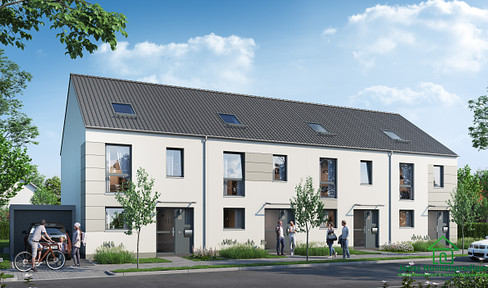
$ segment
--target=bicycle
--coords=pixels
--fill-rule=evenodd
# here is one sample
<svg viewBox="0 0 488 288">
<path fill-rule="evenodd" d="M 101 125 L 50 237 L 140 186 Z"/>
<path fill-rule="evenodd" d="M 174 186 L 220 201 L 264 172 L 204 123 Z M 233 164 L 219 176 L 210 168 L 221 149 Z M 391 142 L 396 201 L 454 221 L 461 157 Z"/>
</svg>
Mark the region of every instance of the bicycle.
<svg viewBox="0 0 488 288">
<path fill-rule="evenodd" d="M 45 260 L 48 267 L 53 270 L 57 270 L 62 268 L 65 264 L 66 259 L 64 254 L 60 251 L 58 245 L 49 243 L 45 244 L 41 243 L 42 249 L 41 257 L 38 262 L 37 266 Z M 14 259 L 14 265 L 17 270 L 21 272 L 26 272 L 32 269 L 32 253 L 27 251 L 22 251 L 17 254 Z"/>
</svg>

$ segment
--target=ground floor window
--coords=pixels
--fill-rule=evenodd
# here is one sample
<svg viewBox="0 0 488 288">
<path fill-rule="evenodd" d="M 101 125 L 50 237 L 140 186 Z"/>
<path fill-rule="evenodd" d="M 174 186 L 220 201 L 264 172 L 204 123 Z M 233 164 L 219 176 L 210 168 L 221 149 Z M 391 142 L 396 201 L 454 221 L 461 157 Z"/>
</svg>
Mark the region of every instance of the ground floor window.
<svg viewBox="0 0 488 288">
<path fill-rule="evenodd" d="M 245 229 L 244 220 L 244 208 L 224 208 L 224 229 Z"/>
<path fill-rule="evenodd" d="M 328 228 L 328 224 L 330 221 L 333 225 L 333 227 L 337 227 L 336 216 L 337 210 L 333 209 L 329 210 L 324 210 L 325 212 L 325 220 L 320 226 L 321 229 L 326 229 Z"/>
<path fill-rule="evenodd" d="M 106 222 L 105 229 L 108 230 L 122 230 L 127 229 L 127 227 L 124 222 L 124 218 L 123 215 L 124 209 L 122 208 L 106 208 L 105 211 L 105 224 Z"/>
<path fill-rule="evenodd" d="M 399 217 L 399 226 L 402 227 L 414 227 L 414 211 L 412 210 L 400 210 Z"/>
</svg>

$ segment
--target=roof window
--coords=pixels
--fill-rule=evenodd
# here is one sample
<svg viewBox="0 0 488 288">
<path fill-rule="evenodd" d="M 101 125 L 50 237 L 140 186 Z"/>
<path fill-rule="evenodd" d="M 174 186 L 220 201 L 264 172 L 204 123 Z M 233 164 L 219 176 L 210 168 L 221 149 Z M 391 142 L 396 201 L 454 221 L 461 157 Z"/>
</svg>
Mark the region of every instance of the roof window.
<svg viewBox="0 0 488 288">
<path fill-rule="evenodd" d="M 235 115 L 229 114 L 222 114 L 220 113 L 218 114 L 224 123 L 228 124 L 241 125 L 241 122 L 237 119 Z"/>
<path fill-rule="evenodd" d="M 135 115 L 135 113 L 131 105 L 132 104 L 116 103 L 112 103 L 112 106 L 115 113 L 122 114 L 126 114 Z"/>
<path fill-rule="evenodd" d="M 403 141 L 405 141 L 395 133 L 391 131 L 383 130 L 382 132 L 384 133 L 389 137 L 394 140 Z"/>
<path fill-rule="evenodd" d="M 315 132 L 325 134 L 329 134 L 329 133 L 321 124 L 315 123 L 307 123 L 309 127 L 311 127 Z"/>
</svg>

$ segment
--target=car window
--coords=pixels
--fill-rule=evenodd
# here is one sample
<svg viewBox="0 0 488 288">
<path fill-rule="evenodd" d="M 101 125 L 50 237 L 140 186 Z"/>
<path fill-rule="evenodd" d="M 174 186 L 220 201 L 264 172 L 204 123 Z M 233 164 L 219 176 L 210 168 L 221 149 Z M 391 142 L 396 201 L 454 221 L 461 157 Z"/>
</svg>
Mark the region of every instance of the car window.
<svg viewBox="0 0 488 288">
<path fill-rule="evenodd" d="M 47 227 L 46 230 L 49 235 L 63 235 L 66 234 L 57 228 L 51 227 Z"/>
</svg>

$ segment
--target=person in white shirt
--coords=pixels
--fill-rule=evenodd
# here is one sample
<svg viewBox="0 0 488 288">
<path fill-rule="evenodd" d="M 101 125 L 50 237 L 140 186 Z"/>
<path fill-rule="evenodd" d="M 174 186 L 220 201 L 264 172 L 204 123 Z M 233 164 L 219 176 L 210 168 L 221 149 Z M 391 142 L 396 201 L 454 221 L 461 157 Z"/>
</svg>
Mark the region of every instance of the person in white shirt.
<svg viewBox="0 0 488 288">
<path fill-rule="evenodd" d="M 278 224 L 275 229 L 277 240 L 276 248 L 277 254 L 278 255 L 285 255 L 284 254 L 284 231 L 281 219 L 280 221 L 279 219 Z M 280 244 L 281 246 L 281 254 L 280 253 Z"/>
<path fill-rule="evenodd" d="M 32 250 L 32 270 L 33 272 L 37 272 L 36 265 L 36 254 L 38 257 L 38 259 L 40 259 L 42 250 L 42 245 L 38 242 L 42 239 L 47 242 L 53 242 L 53 241 L 47 233 L 46 228 L 45 229 L 46 220 L 42 219 L 40 225 L 37 226 L 34 231 L 30 236 L 28 240 L 28 242 L 31 246 Z M 40 249 L 38 255 L 37 254 L 37 250 Z"/>
</svg>

